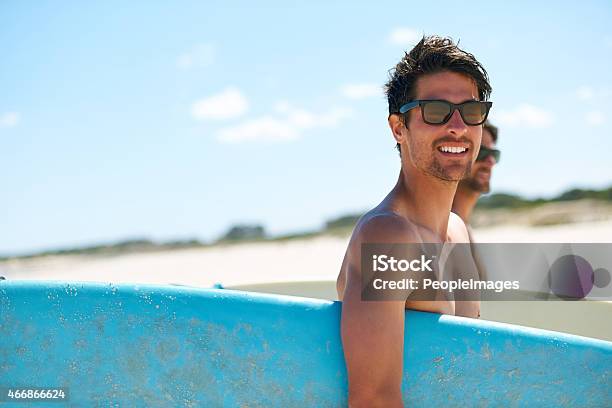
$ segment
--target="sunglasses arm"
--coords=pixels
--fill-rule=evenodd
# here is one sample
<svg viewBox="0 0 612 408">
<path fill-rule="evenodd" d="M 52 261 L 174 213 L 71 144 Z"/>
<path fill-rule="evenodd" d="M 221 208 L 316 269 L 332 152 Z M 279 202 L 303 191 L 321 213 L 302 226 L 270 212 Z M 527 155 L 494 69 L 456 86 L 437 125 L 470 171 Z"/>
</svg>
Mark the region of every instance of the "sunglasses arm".
<svg viewBox="0 0 612 408">
<path fill-rule="evenodd" d="M 399 113 L 403 114 L 412 109 L 420 105 L 420 101 L 415 101 L 404 104 L 400 107 L 399 112 Z"/>
</svg>

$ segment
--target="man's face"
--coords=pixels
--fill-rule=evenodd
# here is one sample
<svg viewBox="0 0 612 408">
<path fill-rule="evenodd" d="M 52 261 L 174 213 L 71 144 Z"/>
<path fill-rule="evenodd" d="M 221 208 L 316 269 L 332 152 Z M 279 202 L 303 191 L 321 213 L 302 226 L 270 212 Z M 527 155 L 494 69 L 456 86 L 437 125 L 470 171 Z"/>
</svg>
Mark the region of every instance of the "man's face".
<svg viewBox="0 0 612 408">
<path fill-rule="evenodd" d="M 492 172 L 492 169 L 496 163 L 495 159 L 490 155 L 482 161 L 476 161 L 472 167 L 470 175 L 460 182 L 471 189 L 483 193 L 488 193 L 490 190 L 490 180 Z M 483 129 L 481 145 L 490 149 L 495 149 L 495 144 L 492 135 L 488 130 Z"/>
<path fill-rule="evenodd" d="M 440 179 L 448 181 L 458 181 L 470 174 L 472 165 L 478 152 L 482 134 L 482 126 L 467 126 L 456 109 L 448 122 L 442 125 L 429 125 L 423 121 L 420 106 L 409 112 L 408 124 L 405 130 L 405 137 L 400 141 L 402 153 L 407 152 L 413 165 L 421 171 Z M 475 83 L 468 75 L 445 71 L 440 73 L 428 74 L 421 77 L 416 82 L 416 99 L 436 99 L 445 100 L 456 104 L 471 100 L 479 100 L 477 87 Z M 441 151 L 448 147 L 458 147 L 468 149 L 461 153 L 453 153 Z"/>
</svg>

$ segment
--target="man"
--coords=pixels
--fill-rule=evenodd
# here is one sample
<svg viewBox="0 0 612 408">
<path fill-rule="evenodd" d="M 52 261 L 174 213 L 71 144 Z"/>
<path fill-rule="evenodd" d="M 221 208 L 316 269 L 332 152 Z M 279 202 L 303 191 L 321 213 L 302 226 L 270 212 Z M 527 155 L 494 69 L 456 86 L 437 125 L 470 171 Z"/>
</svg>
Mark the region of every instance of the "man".
<svg viewBox="0 0 612 408">
<path fill-rule="evenodd" d="M 479 249 L 474 243 L 473 234 L 469 224 L 472 212 L 481 194 L 490 192 L 490 180 L 492 172 L 492 168 L 499 162 L 501 152 L 494 148 L 497 142 L 498 132 L 497 128 L 487 121 L 483 126 L 481 146 L 475 163 L 469 176 L 460 181 L 455 196 L 452 207 L 452 212 L 460 216 L 466 225 L 470 241 L 472 256 L 476 265 L 480 279 L 486 280 L 488 276 L 486 268 L 479 253 Z"/>
<path fill-rule="evenodd" d="M 481 146 L 479 153 L 469 176 L 460 181 L 455 196 L 452 207 L 452 212 L 460 216 L 465 223 L 469 225 L 471 214 L 481 194 L 490 192 L 490 181 L 493 168 L 499 160 L 500 155 L 500 151 L 494 148 L 497 142 L 498 128 L 486 121 L 483 127 Z"/>
<path fill-rule="evenodd" d="M 396 185 L 380 204 L 368 212 L 358 221 L 350 240 L 337 282 L 338 295 L 342 303 L 341 332 L 349 382 L 349 406 L 354 407 L 403 407 L 401 395 L 405 307 L 426 311 L 477 317 L 478 302 L 455 302 L 451 300 L 409 300 L 410 292 L 406 291 L 404 300 L 392 301 L 366 301 L 362 300 L 361 263 L 361 245 L 371 243 L 420 243 L 469 242 L 466 227 L 459 217 L 451 213 L 451 206 L 459 180 L 469 174 L 481 143 L 482 125 L 486 119 L 491 103 L 486 101 L 491 91 L 487 73 L 474 56 L 458 48 L 450 39 L 433 36 L 423 38 L 395 67 L 386 86 L 389 109 L 388 123 L 400 151 L 401 169 Z"/>
</svg>

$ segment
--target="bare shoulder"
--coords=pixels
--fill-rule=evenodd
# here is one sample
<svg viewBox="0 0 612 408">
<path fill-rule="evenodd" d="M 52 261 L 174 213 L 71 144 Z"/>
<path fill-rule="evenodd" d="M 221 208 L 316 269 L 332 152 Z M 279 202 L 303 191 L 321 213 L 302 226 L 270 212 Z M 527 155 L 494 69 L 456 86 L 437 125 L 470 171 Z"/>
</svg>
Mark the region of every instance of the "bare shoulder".
<svg viewBox="0 0 612 408">
<path fill-rule="evenodd" d="M 352 240 L 358 243 L 405 243 L 418 242 L 418 237 L 415 227 L 404 217 L 389 211 L 378 211 L 366 214 L 358 223 L 353 234 Z"/>
<path fill-rule="evenodd" d="M 367 243 L 380 244 L 411 243 L 418 242 L 414 227 L 410 223 L 407 219 L 395 213 L 388 211 L 372 210 L 364 215 L 358 222 L 350 239 L 348 247 L 344 257 L 338 278 L 337 277 L 336 287 L 339 299 L 343 301 L 347 281 L 354 279 L 360 282 L 361 270 L 361 253 L 362 245 Z"/>
<path fill-rule="evenodd" d="M 462 219 L 455 213 L 451 212 L 449 217 L 448 226 L 448 234 L 452 242 L 466 243 L 470 242 L 469 234 L 466 225 Z"/>
</svg>

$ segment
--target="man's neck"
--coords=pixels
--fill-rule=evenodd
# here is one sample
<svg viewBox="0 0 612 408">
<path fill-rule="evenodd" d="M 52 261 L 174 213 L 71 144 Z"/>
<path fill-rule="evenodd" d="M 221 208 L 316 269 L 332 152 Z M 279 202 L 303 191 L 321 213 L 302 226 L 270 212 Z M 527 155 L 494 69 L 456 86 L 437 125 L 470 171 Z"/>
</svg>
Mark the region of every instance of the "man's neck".
<svg viewBox="0 0 612 408">
<path fill-rule="evenodd" d="M 452 211 L 461 217 L 465 224 L 469 224 L 471 215 L 474 208 L 480 196 L 480 192 L 472 189 L 460 183 L 457 188 L 457 189 L 452 206 Z"/>
<path fill-rule="evenodd" d="M 439 237 L 441 241 L 447 241 L 447 236 L 448 222 L 453 199 L 458 182 L 451 182 L 435 178 L 417 171 L 407 171 L 402 167 L 397 183 L 392 192 L 398 198 L 408 211 L 409 218 L 414 222 L 429 229 Z"/>
</svg>

